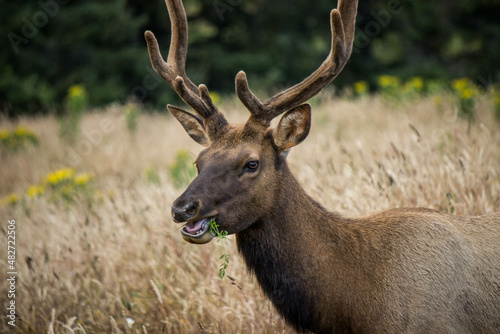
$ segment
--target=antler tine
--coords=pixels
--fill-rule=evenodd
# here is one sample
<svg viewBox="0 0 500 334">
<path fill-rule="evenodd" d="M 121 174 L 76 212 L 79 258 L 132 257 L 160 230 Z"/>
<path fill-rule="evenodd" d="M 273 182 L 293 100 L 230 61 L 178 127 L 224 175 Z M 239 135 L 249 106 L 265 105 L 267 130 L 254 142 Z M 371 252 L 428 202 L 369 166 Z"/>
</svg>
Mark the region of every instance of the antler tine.
<svg viewBox="0 0 500 334">
<path fill-rule="evenodd" d="M 236 77 L 236 92 L 240 100 L 245 106 L 252 114 L 259 115 L 264 112 L 264 106 L 262 102 L 253 94 L 249 87 L 245 71 L 239 71 Z"/>
<path fill-rule="evenodd" d="M 358 4 L 358 0 L 352 0 L 354 1 L 346 0 L 339 0 L 338 8 L 342 19 L 345 37 L 346 54 L 347 58 L 346 61 L 350 57 L 354 40 L 355 32 L 355 25 L 357 9 Z"/>
<path fill-rule="evenodd" d="M 290 88 L 275 95 L 263 103 L 251 92 L 244 72 L 239 72 L 236 78 L 236 91 L 239 98 L 251 113 L 254 118 L 265 124 L 269 124 L 272 119 L 281 114 L 305 102 L 317 94 L 327 85 L 340 73 L 351 54 L 354 37 L 355 22 L 358 0 L 339 0 L 338 9 L 331 10 L 331 30 L 332 34 L 331 49 L 329 55 L 319 68 L 308 77 L 301 82 Z"/>
<path fill-rule="evenodd" d="M 215 114 L 219 115 L 218 119 L 222 116 L 212 102 L 206 87 L 201 85 L 198 87 L 190 80 L 186 74 L 185 69 L 188 45 L 188 26 L 186 14 L 181 0 L 165 0 L 167 7 L 171 23 L 171 40 L 167 62 L 165 62 L 161 54 L 157 40 L 151 31 L 146 31 L 145 36 L 152 65 L 154 69 L 179 95 L 185 102 L 200 114 L 204 118 L 209 118 Z M 207 90 L 207 94 L 203 94 L 201 90 Z"/>
</svg>

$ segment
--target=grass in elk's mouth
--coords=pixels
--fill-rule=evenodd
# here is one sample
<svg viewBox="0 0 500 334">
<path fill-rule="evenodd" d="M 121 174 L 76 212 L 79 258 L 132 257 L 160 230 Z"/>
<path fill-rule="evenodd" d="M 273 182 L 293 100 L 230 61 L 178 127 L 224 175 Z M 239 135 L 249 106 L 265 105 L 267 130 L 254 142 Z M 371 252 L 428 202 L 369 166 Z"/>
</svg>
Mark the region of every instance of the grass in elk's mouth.
<svg viewBox="0 0 500 334">
<path fill-rule="evenodd" d="M 216 223 L 215 218 L 211 218 L 209 223 L 210 233 L 212 233 L 216 238 L 217 236 L 217 242 L 226 240 L 230 241 L 231 240 L 227 237 L 228 233 L 227 231 L 219 231 L 219 225 Z M 221 255 L 219 259 L 223 260 L 220 266 L 219 267 L 219 276 L 222 280 L 224 278 L 226 274 L 226 270 L 229 264 L 229 256 L 226 252 L 226 250 L 223 241 L 222 243 L 224 251 L 222 255 Z"/>
</svg>

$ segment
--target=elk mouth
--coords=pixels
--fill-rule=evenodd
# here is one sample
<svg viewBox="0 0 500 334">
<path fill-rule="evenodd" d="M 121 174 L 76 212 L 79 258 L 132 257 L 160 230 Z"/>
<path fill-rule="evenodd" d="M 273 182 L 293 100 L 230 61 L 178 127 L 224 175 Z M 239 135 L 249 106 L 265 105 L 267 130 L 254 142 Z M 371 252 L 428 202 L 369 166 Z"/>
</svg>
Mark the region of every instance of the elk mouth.
<svg viewBox="0 0 500 334">
<path fill-rule="evenodd" d="M 181 234 L 184 240 L 191 243 L 202 244 L 210 242 L 213 239 L 214 235 L 210 232 L 210 228 L 209 224 L 213 217 L 208 217 L 195 221 L 185 223 L 187 224 L 181 229 Z"/>
</svg>

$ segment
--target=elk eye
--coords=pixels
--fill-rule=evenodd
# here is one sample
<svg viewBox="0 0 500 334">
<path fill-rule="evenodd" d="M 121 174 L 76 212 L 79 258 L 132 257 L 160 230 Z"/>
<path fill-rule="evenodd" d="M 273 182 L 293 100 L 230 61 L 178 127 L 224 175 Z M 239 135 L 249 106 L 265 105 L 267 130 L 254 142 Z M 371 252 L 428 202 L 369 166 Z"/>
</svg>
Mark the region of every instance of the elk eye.
<svg viewBox="0 0 500 334">
<path fill-rule="evenodd" d="M 252 172 L 257 170 L 259 166 L 259 162 L 257 161 L 249 161 L 245 166 L 249 171 L 253 171 Z"/>
</svg>

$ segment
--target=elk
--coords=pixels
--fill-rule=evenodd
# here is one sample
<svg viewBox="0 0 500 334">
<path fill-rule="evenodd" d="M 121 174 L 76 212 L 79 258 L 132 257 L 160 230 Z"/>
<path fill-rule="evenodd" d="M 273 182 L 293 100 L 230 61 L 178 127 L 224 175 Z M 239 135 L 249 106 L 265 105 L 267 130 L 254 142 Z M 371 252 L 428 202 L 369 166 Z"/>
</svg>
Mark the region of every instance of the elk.
<svg viewBox="0 0 500 334">
<path fill-rule="evenodd" d="M 208 243 L 214 237 L 209 230 L 209 221 L 215 217 L 220 229 L 235 235 L 238 250 L 250 272 L 254 274 L 262 289 L 285 320 L 297 330 L 319 333 L 500 333 L 500 213 L 471 217 L 461 217 L 423 208 L 407 208 L 393 209 L 362 218 L 346 218 L 328 211 L 308 196 L 291 173 L 286 160 L 289 150 L 307 137 L 311 124 L 311 106 L 305 102 L 318 93 L 340 73 L 350 56 L 354 37 L 357 0 L 339 0 L 338 8 L 331 11 L 331 51 L 321 66 L 303 81 L 263 102 L 256 97 L 250 89 L 244 71 L 236 75 L 236 94 L 251 114 L 245 125 L 230 125 L 214 104 L 205 85 L 196 86 L 187 76 L 185 70 L 188 35 L 188 24 L 181 0 L 166 0 L 172 31 L 168 60 L 164 61 L 154 34 L 146 30 L 145 35 L 153 68 L 198 115 L 168 104 L 168 109 L 181 124 L 192 139 L 206 147 L 196 158 L 198 175 L 172 206 L 173 221 L 184 224 L 181 234 L 186 241 L 198 244 Z M 275 129 L 270 126 L 271 120 L 284 113 Z"/>
</svg>

